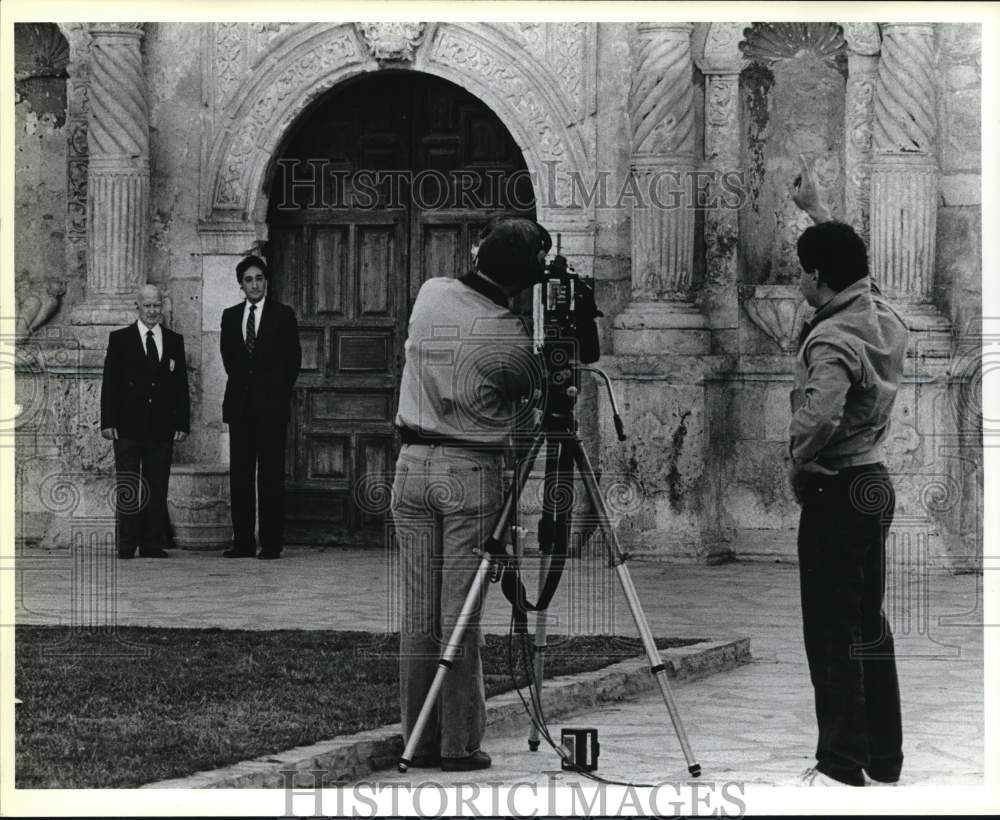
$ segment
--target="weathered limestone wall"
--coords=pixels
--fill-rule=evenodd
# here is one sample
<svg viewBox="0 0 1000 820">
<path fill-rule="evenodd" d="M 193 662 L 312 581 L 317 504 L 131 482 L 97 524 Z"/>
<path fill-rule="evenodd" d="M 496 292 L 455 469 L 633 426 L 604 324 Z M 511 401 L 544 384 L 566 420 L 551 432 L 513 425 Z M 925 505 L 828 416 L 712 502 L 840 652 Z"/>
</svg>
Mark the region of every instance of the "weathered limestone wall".
<svg viewBox="0 0 1000 820">
<path fill-rule="evenodd" d="M 56 26 L 48 23 L 15 26 L 15 92 L 14 123 L 17 149 L 15 153 L 15 229 L 17 233 L 14 260 L 19 315 L 26 324 L 60 321 L 63 304 L 74 299 L 80 293 L 81 283 L 66 278 L 67 157 L 67 79 L 68 45 Z M 68 285 L 70 293 L 60 299 Z"/>
<path fill-rule="evenodd" d="M 217 460 L 218 426 L 209 423 L 221 415 L 221 396 L 215 397 L 219 375 L 213 369 L 205 379 L 205 368 L 218 358 L 218 335 L 205 330 L 204 319 L 212 330 L 218 331 L 219 315 L 203 317 L 203 271 L 200 240 L 197 232 L 199 179 L 202 144 L 203 98 L 201 56 L 203 32 L 209 24 L 147 24 L 144 51 L 149 99 L 150 169 L 150 214 L 149 279 L 168 291 L 171 309 L 170 326 L 184 335 L 191 390 L 192 436 L 175 449 L 175 462 L 196 462 Z M 233 271 L 231 301 L 236 302 L 238 294 Z"/>
<path fill-rule="evenodd" d="M 983 332 L 996 334 L 996 327 L 981 328 L 982 307 L 981 126 L 982 47 L 980 26 L 968 24 L 948 24 L 937 27 L 936 45 L 941 91 L 938 98 L 938 141 L 941 172 L 937 233 L 935 301 L 951 321 L 954 339 L 949 367 L 952 380 L 942 401 L 941 415 L 950 420 L 950 434 L 941 442 L 940 453 L 947 466 L 945 483 L 939 482 L 934 501 L 947 519 L 954 567 L 980 567 L 982 553 L 983 481 L 981 378 Z"/>
</svg>

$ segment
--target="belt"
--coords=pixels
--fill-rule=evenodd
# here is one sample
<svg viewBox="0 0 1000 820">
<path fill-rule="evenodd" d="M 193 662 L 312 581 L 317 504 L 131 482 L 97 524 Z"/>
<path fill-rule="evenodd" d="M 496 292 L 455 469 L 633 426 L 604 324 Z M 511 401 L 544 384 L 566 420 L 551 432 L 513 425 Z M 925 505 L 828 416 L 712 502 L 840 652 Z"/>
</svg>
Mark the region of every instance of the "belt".
<svg viewBox="0 0 1000 820">
<path fill-rule="evenodd" d="M 501 451 L 505 449 L 505 444 L 471 441 L 447 436 L 431 435 L 425 434 L 407 427 L 397 427 L 403 444 L 410 445 L 443 446 L 491 452 Z"/>
</svg>

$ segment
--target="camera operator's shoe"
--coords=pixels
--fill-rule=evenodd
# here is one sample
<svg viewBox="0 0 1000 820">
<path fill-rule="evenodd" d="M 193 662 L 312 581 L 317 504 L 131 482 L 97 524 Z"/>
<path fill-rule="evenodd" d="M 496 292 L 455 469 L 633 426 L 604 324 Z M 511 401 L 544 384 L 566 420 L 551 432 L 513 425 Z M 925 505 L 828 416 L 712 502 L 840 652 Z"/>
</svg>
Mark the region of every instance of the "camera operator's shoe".
<svg viewBox="0 0 1000 820">
<path fill-rule="evenodd" d="M 490 756 L 481 750 L 478 750 L 470 755 L 463 757 L 456 758 L 452 757 L 441 757 L 441 767 L 442 771 L 469 771 L 485 769 L 490 767 L 492 763 Z"/>
<path fill-rule="evenodd" d="M 850 784 L 844 783 L 833 778 L 821 772 L 814 767 L 810 767 L 803 772 L 798 781 L 798 785 L 816 787 L 839 786 L 850 787 Z"/>
<path fill-rule="evenodd" d="M 440 755 L 436 753 L 429 753 L 421 755 L 415 755 L 409 764 L 409 768 L 436 768 L 440 767 L 442 761 Z"/>
</svg>

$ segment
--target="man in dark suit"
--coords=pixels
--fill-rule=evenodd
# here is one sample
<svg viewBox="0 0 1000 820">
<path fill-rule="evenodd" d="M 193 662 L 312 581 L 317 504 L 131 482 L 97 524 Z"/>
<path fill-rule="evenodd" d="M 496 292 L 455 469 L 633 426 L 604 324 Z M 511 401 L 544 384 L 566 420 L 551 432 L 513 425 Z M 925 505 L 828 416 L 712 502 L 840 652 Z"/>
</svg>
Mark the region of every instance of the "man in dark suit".
<svg viewBox="0 0 1000 820">
<path fill-rule="evenodd" d="M 101 396 L 101 434 L 114 442 L 116 478 L 116 528 L 118 557 L 124 559 L 133 558 L 137 550 L 140 557 L 168 558 L 165 549 L 167 513 L 166 502 L 173 443 L 185 439 L 189 431 L 190 409 L 183 337 L 162 326 L 162 297 L 156 285 L 146 285 L 139 292 L 137 300 L 138 321 L 111 333 L 104 365 Z"/>
<path fill-rule="evenodd" d="M 256 256 L 248 256 L 236 266 L 237 280 L 246 297 L 244 301 L 225 310 L 222 315 L 220 349 L 228 379 L 223 402 L 223 421 L 230 426 L 230 480 L 233 545 L 223 553 L 226 558 L 252 557 L 256 554 L 255 527 L 259 502 L 260 559 L 277 559 L 283 546 L 285 455 L 285 441 L 291 395 L 301 364 L 301 353 L 296 316 L 293 309 L 266 295 L 270 273 L 265 262 Z"/>
</svg>

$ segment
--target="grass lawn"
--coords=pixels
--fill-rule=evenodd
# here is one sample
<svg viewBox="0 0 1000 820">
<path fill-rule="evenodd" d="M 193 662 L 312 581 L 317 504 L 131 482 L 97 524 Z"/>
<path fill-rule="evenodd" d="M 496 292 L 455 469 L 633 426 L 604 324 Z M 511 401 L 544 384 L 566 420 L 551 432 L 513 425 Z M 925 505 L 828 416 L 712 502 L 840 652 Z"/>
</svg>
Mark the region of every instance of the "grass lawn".
<svg viewBox="0 0 1000 820">
<path fill-rule="evenodd" d="M 114 635 L 82 635 L 64 627 L 16 627 L 16 721 L 16 788 L 125 788 L 214 768 L 399 721 L 397 674 L 398 635 L 312 630 L 251 631 L 120 627 Z M 550 637 L 546 660 L 546 678 L 599 668 L 643 653 L 638 639 L 606 636 Z M 506 636 L 487 635 L 483 659 L 488 696 L 511 689 Z M 658 639 L 660 648 L 693 644 L 698 640 Z"/>
</svg>

